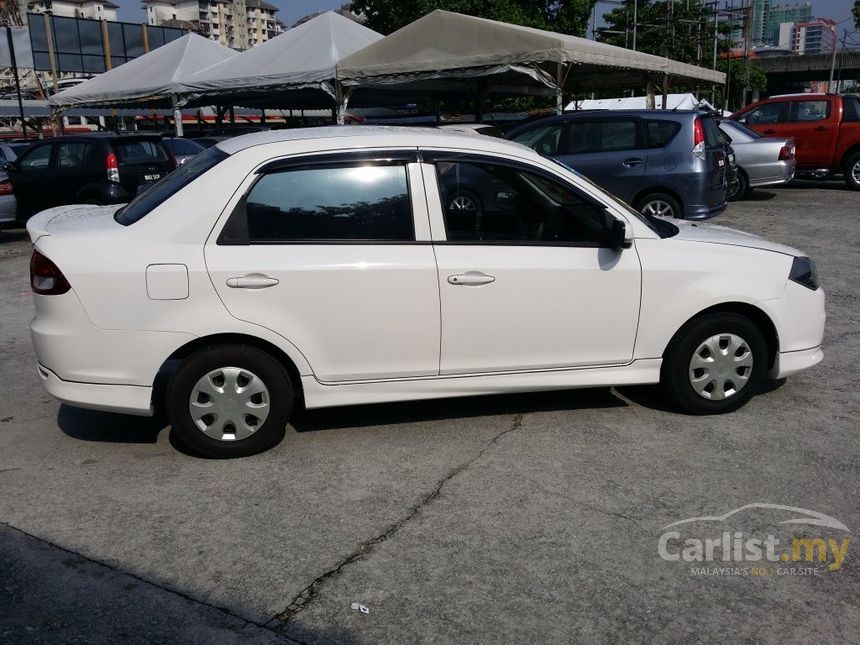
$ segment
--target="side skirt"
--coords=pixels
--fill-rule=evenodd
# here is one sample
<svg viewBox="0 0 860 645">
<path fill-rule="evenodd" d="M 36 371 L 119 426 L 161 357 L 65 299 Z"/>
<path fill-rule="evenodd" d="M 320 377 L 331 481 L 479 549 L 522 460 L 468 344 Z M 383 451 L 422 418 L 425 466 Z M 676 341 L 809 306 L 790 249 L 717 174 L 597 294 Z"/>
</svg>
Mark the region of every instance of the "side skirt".
<svg viewBox="0 0 860 645">
<path fill-rule="evenodd" d="M 642 359 L 623 366 L 536 371 L 532 372 L 424 378 L 324 385 L 311 376 L 301 376 L 306 408 L 316 408 L 414 400 L 581 388 L 650 384 L 659 382 L 662 359 Z"/>
</svg>

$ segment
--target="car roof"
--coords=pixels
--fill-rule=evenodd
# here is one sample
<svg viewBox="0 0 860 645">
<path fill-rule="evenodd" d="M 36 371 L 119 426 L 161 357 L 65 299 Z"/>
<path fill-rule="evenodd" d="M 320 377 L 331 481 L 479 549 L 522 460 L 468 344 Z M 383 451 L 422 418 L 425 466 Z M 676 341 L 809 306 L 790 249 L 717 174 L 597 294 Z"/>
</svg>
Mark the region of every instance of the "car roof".
<svg viewBox="0 0 860 645">
<path fill-rule="evenodd" d="M 473 133 L 449 129 L 394 126 L 378 126 L 333 126 L 279 130 L 255 133 L 234 137 L 218 143 L 217 147 L 229 155 L 254 146 L 274 143 L 296 141 L 325 141 L 328 148 L 350 148 L 354 139 L 371 137 L 380 139 L 380 145 L 386 147 L 402 146 L 407 148 L 426 147 L 444 147 L 474 149 L 477 141 L 481 141 L 480 148 L 488 152 L 502 152 L 515 150 L 520 156 L 539 156 L 536 152 L 519 144 L 492 137 L 476 137 Z"/>
</svg>

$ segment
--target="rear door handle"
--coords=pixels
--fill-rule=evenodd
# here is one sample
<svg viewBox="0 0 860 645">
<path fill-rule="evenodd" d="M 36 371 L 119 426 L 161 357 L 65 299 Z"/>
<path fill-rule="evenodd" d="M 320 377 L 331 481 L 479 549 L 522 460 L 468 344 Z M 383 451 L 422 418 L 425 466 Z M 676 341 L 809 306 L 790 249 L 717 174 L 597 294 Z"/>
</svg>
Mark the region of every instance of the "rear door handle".
<svg viewBox="0 0 860 645">
<path fill-rule="evenodd" d="M 622 162 L 622 166 L 623 165 L 627 167 L 632 167 L 643 163 L 643 159 L 639 158 L 628 158 Z"/>
<path fill-rule="evenodd" d="M 279 280 L 268 276 L 251 274 L 245 276 L 228 278 L 226 282 L 227 286 L 233 288 L 256 289 L 261 289 L 273 286 L 279 284 Z"/>
<path fill-rule="evenodd" d="M 464 274 L 458 274 L 449 276 L 447 280 L 451 285 L 473 286 L 477 286 L 495 282 L 495 278 L 496 277 L 479 272 L 468 272 Z"/>
<path fill-rule="evenodd" d="M 814 129 L 817 131 L 825 131 L 828 129 L 824 126 L 819 126 Z"/>
</svg>

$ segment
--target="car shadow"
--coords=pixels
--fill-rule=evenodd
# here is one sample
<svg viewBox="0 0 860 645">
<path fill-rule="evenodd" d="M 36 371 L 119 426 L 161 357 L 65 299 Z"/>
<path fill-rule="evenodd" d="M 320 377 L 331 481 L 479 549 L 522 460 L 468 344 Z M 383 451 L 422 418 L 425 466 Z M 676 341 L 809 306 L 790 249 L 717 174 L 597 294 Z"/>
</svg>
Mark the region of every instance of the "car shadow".
<svg viewBox="0 0 860 645">
<path fill-rule="evenodd" d="M 0 229 L 0 244 L 16 242 L 23 240 L 27 238 L 27 233 L 24 228 L 16 229 Z"/>
<path fill-rule="evenodd" d="M 118 443 L 156 443 L 160 432 L 166 428 L 167 424 L 163 417 L 142 417 L 82 409 L 62 404 L 57 415 L 57 423 L 62 432 L 71 438 L 84 441 Z"/>
<path fill-rule="evenodd" d="M 774 199 L 777 195 L 776 193 L 761 189 L 755 188 L 746 194 L 741 201 L 750 201 L 755 202 L 768 201 Z"/>
<path fill-rule="evenodd" d="M 813 188 L 831 190 L 849 191 L 849 189 L 843 180 L 831 179 L 796 179 L 782 186 L 782 188 L 791 189 L 809 189 Z"/>
<path fill-rule="evenodd" d="M 625 407 L 627 403 L 614 394 L 610 387 L 581 389 L 455 398 L 350 406 L 307 410 L 301 407 L 295 410 L 291 424 L 298 432 L 302 432 L 420 422 L 537 412 L 599 408 Z"/>
</svg>

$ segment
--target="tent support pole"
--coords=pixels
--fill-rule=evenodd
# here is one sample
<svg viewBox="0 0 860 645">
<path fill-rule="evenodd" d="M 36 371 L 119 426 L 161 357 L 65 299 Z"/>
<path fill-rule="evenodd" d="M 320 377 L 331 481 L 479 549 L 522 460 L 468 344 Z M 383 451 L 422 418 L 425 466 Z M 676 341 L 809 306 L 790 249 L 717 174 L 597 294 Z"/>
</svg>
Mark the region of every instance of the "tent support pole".
<svg viewBox="0 0 860 645">
<path fill-rule="evenodd" d="M 177 137 L 183 137 L 184 135 L 181 110 L 177 106 L 178 101 L 178 97 L 175 95 L 172 96 L 173 112 L 174 123 L 175 129 L 175 133 Z"/>
<path fill-rule="evenodd" d="M 564 67 L 562 62 L 557 65 L 556 88 L 556 106 L 555 111 L 556 115 L 562 114 L 564 108 L 563 99 L 563 90 L 564 80 L 563 69 Z"/>
<path fill-rule="evenodd" d="M 479 79 L 477 83 L 476 93 L 475 114 L 475 123 L 483 123 L 483 104 L 486 93 L 486 85 L 483 80 Z"/>
<path fill-rule="evenodd" d="M 646 109 L 653 110 L 655 109 L 655 86 L 654 82 L 649 78 L 647 82 L 646 93 Z"/>
<path fill-rule="evenodd" d="M 667 101 L 669 90 L 670 78 L 668 74 L 663 76 L 662 97 L 662 104 L 661 108 L 664 110 L 667 109 Z"/>
<path fill-rule="evenodd" d="M 333 112 L 333 115 L 336 125 L 345 125 L 345 117 L 348 103 L 352 92 L 351 89 L 344 89 L 342 84 L 336 80 L 335 85 L 335 104 Z"/>
</svg>

